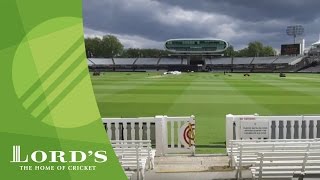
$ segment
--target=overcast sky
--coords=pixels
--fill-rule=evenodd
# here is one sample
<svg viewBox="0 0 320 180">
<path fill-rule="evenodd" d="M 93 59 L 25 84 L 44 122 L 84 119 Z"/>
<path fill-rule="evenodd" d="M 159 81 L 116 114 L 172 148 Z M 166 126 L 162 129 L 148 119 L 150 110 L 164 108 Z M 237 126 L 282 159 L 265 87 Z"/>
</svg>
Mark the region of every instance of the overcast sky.
<svg viewBox="0 0 320 180">
<path fill-rule="evenodd" d="M 303 25 L 305 29 L 304 37 L 306 41 L 307 46 L 318 40 L 320 31 L 320 0 L 83 0 L 83 11 L 85 36 L 99 36 L 107 34 L 111 34 L 117 36 L 126 48 L 163 48 L 164 41 L 171 38 L 218 38 L 226 40 L 232 44 L 236 49 L 240 49 L 244 47 L 251 41 L 260 41 L 279 50 L 281 43 L 293 43 L 293 38 L 286 35 L 285 30 L 288 25 Z"/>
</svg>

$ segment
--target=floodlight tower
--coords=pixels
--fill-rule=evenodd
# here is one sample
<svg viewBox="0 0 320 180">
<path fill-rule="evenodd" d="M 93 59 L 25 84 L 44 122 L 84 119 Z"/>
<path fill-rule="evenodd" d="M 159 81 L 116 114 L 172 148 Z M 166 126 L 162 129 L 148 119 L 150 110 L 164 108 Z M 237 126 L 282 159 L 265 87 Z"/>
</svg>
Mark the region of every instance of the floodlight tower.
<svg viewBox="0 0 320 180">
<path fill-rule="evenodd" d="M 304 32 L 304 29 L 302 25 L 295 25 L 291 26 L 288 26 L 286 30 L 287 35 L 292 36 L 293 36 L 294 40 L 294 45 L 296 41 L 296 39 L 297 36 L 301 36 Z"/>
</svg>

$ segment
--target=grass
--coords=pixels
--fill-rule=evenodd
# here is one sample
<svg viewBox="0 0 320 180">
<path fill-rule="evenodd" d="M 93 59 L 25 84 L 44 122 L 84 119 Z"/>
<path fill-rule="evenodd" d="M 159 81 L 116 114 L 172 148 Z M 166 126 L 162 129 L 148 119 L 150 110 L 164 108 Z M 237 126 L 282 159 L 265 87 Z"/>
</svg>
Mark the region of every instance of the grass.
<svg viewBox="0 0 320 180">
<path fill-rule="evenodd" d="M 117 73 L 105 73 L 104 75 L 92 77 L 92 81 L 95 94 L 102 117 L 137 117 L 161 115 L 176 116 L 181 116 L 196 115 L 196 133 L 197 153 L 201 153 L 224 152 L 225 132 L 225 114 L 252 114 L 257 113 L 261 115 L 272 115 L 319 114 L 320 100 L 320 75 L 314 74 L 287 74 L 287 78 L 280 78 L 278 74 L 253 74 L 249 77 L 245 77 L 241 74 L 232 74 L 229 76 L 221 74 L 205 73 L 185 73 L 181 75 L 174 75 L 162 76 L 158 73 Z"/>
</svg>

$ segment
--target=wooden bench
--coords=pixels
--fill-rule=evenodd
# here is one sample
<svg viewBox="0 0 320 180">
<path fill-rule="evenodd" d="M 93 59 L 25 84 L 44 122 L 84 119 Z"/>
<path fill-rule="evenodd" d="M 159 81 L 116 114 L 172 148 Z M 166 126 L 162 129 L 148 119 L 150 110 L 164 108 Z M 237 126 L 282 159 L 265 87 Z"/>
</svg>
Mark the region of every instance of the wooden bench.
<svg viewBox="0 0 320 180">
<path fill-rule="evenodd" d="M 258 162 L 254 166 L 250 168 L 254 179 L 258 178 L 259 179 L 265 179 L 269 178 L 273 179 L 288 178 L 292 178 L 294 174 L 320 174 L 320 152 L 319 150 L 316 152 L 264 152 L 258 153 L 258 159 L 257 157 Z"/>
</svg>

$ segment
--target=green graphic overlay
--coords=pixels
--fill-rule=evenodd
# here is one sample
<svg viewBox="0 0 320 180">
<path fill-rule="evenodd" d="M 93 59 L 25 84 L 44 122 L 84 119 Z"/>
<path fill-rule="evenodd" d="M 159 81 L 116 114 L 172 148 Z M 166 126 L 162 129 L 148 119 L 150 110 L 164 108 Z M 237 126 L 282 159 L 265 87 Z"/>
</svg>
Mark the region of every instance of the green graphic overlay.
<svg viewBox="0 0 320 180">
<path fill-rule="evenodd" d="M 84 48 L 81 0 L 71 0 L 67 1 L 59 0 L 42 1 L 38 0 L 5 0 L 0 2 L 0 19 L 3 25 L 0 31 L 0 103 L 1 107 L 0 114 L 1 123 L 0 130 L 1 143 L 0 148 L 0 157 L 1 179 L 115 179 L 127 179 L 111 147 L 103 127 L 92 89 L 91 81 L 88 71 Z M 32 161 L 29 155 L 36 151 L 46 152 L 47 159 L 40 163 Z M 50 151 L 64 151 L 64 161 L 53 162 Z M 95 151 L 106 151 L 107 161 L 102 163 L 97 163 L 94 155 Z M 14 151 L 14 146 L 20 146 L 19 152 L 21 161 L 29 157 L 28 162 L 14 162 L 17 156 Z M 82 161 L 80 156 L 73 160 L 71 151 L 80 151 L 87 157 Z M 41 161 L 41 153 L 37 153 L 36 159 Z M 76 152 L 77 156 L 82 153 Z"/>
</svg>

